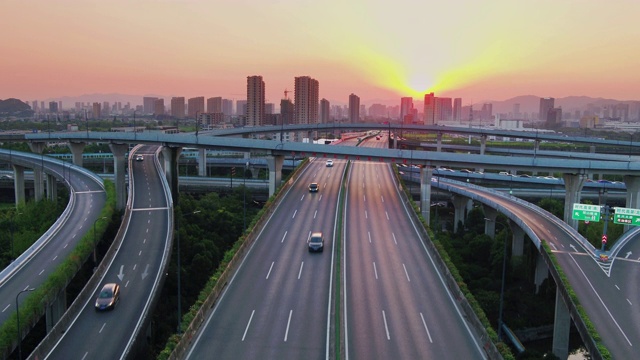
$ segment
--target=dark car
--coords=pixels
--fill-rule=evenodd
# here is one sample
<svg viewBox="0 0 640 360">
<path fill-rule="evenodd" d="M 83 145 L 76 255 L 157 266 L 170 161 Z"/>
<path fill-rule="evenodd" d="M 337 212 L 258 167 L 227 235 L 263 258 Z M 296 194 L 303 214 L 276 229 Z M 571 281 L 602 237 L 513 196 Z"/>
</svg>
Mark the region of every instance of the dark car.
<svg viewBox="0 0 640 360">
<path fill-rule="evenodd" d="M 324 242 L 323 232 L 315 232 L 310 235 L 311 236 L 308 241 L 308 251 L 311 252 L 323 252 Z"/>
<path fill-rule="evenodd" d="M 309 188 L 310 193 L 311 192 L 318 192 L 319 188 L 318 183 L 317 183 L 313 182 L 315 183 L 310 183 L 308 188 Z"/>
<path fill-rule="evenodd" d="M 114 309 L 116 305 L 119 301 L 120 288 L 118 284 L 114 283 L 106 283 L 103 287 L 98 296 L 95 303 L 95 309 L 99 311 L 108 310 Z"/>
</svg>

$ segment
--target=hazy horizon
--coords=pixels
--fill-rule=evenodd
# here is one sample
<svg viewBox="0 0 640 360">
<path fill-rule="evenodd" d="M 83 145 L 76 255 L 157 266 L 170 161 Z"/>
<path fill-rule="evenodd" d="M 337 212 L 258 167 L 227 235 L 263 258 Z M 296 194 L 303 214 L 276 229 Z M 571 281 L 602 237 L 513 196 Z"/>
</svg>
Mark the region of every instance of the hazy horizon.
<svg viewBox="0 0 640 360">
<path fill-rule="evenodd" d="M 117 0 L 106 2 L 91 0 L 28 1 L 6 0 L 0 3 L 0 16 L 5 29 L 1 36 L 5 56 L 0 58 L 0 99 L 15 98 L 26 101 L 116 93 L 142 97 L 148 94 L 191 97 L 199 96 L 237 99 L 246 95 L 246 76 L 261 75 L 266 83 L 266 100 L 278 104 L 285 90 L 293 91 L 295 76 L 310 76 L 320 82 L 320 97 L 339 103 L 347 103 L 349 94 L 354 93 L 364 102 L 387 101 L 407 96 L 420 100 L 430 91 L 441 97 L 462 97 L 464 104 L 503 100 L 522 95 L 549 97 L 584 96 L 632 101 L 640 92 L 640 75 L 634 66 L 640 50 L 633 46 L 640 32 L 634 24 L 640 9 L 640 2 L 624 0 L 601 1 L 495 0 L 488 3 L 466 0 L 431 3 L 406 0 L 373 2 L 363 0 L 341 1 L 280 0 L 276 2 L 261 0 Z M 597 19 L 616 19 L 602 23 Z"/>
</svg>

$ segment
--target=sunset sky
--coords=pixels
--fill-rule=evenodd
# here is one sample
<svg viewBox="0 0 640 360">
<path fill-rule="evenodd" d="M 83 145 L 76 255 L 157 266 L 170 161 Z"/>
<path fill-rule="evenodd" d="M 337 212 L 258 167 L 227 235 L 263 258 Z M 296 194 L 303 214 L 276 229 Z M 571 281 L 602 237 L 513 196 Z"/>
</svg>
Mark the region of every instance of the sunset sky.
<svg viewBox="0 0 640 360">
<path fill-rule="evenodd" d="M 640 0 L 220 0 L 1 0 L 0 5 L 0 100 L 12 97 L 26 101 L 98 93 L 116 93 L 136 95 L 243 98 L 246 93 L 246 76 L 263 75 L 269 102 L 279 103 L 285 89 L 293 90 L 295 76 L 311 76 L 320 82 L 320 97 L 335 103 L 347 103 L 349 94 L 356 93 L 364 104 L 375 102 L 399 103 L 400 96 L 412 96 L 418 100 L 431 90 L 438 96 L 462 97 L 464 101 L 501 100 L 520 95 L 561 97 L 575 95 L 631 100 L 640 100 L 640 27 L 638 23 Z"/>
</svg>

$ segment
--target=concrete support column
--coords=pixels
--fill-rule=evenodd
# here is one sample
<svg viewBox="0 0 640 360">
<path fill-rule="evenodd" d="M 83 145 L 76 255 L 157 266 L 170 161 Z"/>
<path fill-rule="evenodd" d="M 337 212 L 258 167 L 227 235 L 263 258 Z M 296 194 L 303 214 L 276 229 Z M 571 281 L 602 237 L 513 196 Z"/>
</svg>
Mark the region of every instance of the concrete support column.
<svg viewBox="0 0 640 360">
<path fill-rule="evenodd" d="M 206 150 L 205 148 L 201 148 L 197 151 L 199 151 L 197 161 L 198 165 L 199 177 L 203 177 L 207 176 L 207 163 Z"/>
<path fill-rule="evenodd" d="M 181 147 L 168 147 L 164 146 L 162 150 L 163 155 L 165 160 L 165 175 L 167 179 L 170 189 L 174 205 L 178 204 L 179 177 L 178 168 L 178 162 L 182 149 Z"/>
<path fill-rule="evenodd" d="M 561 296 L 561 292 L 557 289 L 556 292 L 555 311 L 553 336 L 552 347 L 552 353 L 561 359 L 568 359 L 568 354 L 571 320 L 569 310 Z"/>
<path fill-rule="evenodd" d="M 420 203 L 421 213 L 425 220 L 428 226 L 430 224 L 430 216 L 431 194 L 431 180 L 433 173 L 432 167 L 426 166 L 420 169 Z"/>
<path fill-rule="evenodd" d="M 458 228 L 458 224 L 460 221 L 464 221 L 465 217 L 465 212 L 467 205 L 469 201 L 469 198 L 463 196 L 457 195 L 452 196 L 452 202 L 454 206 L 455 211 L 454 216 L 454 232 L 457 232 Z"/>
<path fill-rule="evenodd" d="M 397 134 L 394 134 L 393 144 L 393 148 L 396 149 L 398 148 L 397 142 L 398 136 Z"/>
<path fill-rule="evenodd" d="M 86 144 L 85 142 L 70 142 L 69 141 L 68 146 L 72 153 L 72 160 L 74 165 L 81 167 L 83 166 L 83 160 L 82 156 L 84 148 L 85 148 Z"/>
<path fill-rule="evenodd" d="M 487 135 L 481 135 L 480 153 L 480 155 L 484 155 L 485 153 L 486 147 L 486 143 Z"/>
<path fill-rule="evenodd" d="M 536 139 L 534 143 L 534 156 L 540 149 L 540 140 L 538 140 Z"/>
<path fill-rule="evenodd" d="M 549 272 L 548 268 L 542 257 L 539 253 L 536 253 L 536 266 L 534 278 L 534 283 L 536 286 L 536 295 L 539 290 L 539 286 L 548 278 Z"/>
<path fill-rule="evenodd" d="M 25 196 L 24 173 L 24 167 L 18 165 L 12 164 L 13 170 L 14 181 L 15 197 L 15 202 L 16 206 L 25 203 Z"/>
<path fill-rule="evenodd" d="M 57 197 L 57 180 L 54 175 L 48 174 L 47 173 L 46 180 L 46 188 L 47 198 L 52 201 L 56 201 Z"/>
<path fill-rule="evenodd" d="M 34 193 L 35 201 L 39 201 L 43 199 L 44 193 L 44 187 L 43 168 L 37 166 L 33 168 L 34 178 Z M 42 154 L 46 146 L 46 142 L 28 142 L 29 146 L 32 152 L 39 154 Z"/>
<path fill-rule="evenodd" d="M 623 178 L 626 188 L 626 199 L 625 208 L 631 208 L 636 209 L 640 208 L 640 176 L 625 175 Z M 634 226 L 626 225 L 625 224 L 624 229 L 625 232 Z"/>
<path fill-rule="evenodd" d="M 46 308 L 45 316 L 46 320 L 46 332 L 48 333 L 52 330 L 53 326 L 57 323 L 65 312 L 67 308 L 66 306 L 67 302 L 66 293 L 66 289 L 63 289 L 53 301 Z"/>
<path fill-rule="evenodd" d="M 493 239 L 495 239 L 495 227 L 496 219 L 498 212 L 497 210 L 493 208 L 483 204 L 483 208 L 485 219 L 485 235 L 489 236 Z"/>
<path fill-rule="evenodd" d="M 581 196 L 581 192 L 586 178 L 584 174 L 571 174 L 565 173 L 563 175 L 565 187 L 564 221 L 570 226 L 577 230 L 578 225 L 578 221 L 573 219 L 572 218 L 573 203 L 579 203 Z"/>
<path fill-rule="evenodd" d="M 109 146 L 113 154 L 114 160 L 114 181 L 116 197 L 116 208 L 120 210 L 124 209 L 126 202 L 127 189 L 125 181 L 125 176 L 127 160 L 125 156 L 128 150 L 128 144 L 122 144 L 110 143 Z"/>
<path fill-rule="evenodd" d="M 280 185 L 282 177 L 282 168 L 284 160 L 284 156 L 280 155 L 272 155 L 267 157 L 267 163 L 269 171 L 269 196 L 272 196 L 275 192 L 278 186 Z"/>
<path fill-rule="evenodd" d="M 515 222 L 509 221 L 510 228 L 512 233 L 512 258 L 516 256 L 523 256 L 524 240 L 524 236 L 525 234 L 523 229 L 518 226 Z"/>
<path fill-rule="evenodd" d="M 437 152 L 441 152 L 442 148 L 442 133 L 438 133 L 437 136 Z"/>
<path fill-rule="evenodd" d="M 254 179 L 258 179 L 260 171 L 260 169 L 259 168 L 254 166 L 250 166 L 249 169 L 251 172 L 253 180 Z"/>
</svg>

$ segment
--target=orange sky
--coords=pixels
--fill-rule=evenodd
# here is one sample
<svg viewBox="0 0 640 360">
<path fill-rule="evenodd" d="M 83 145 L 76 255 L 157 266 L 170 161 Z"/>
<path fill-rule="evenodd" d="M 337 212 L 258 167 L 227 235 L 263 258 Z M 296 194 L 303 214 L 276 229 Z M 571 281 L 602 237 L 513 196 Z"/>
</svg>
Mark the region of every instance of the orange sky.
<svg viewBox="0 0 640 360">
<path fill-rule="evenodd" d="M 0 5 L 0 45 L 0 99 L 40 100 L 94 93 L 151 94 L 166 96 L 242 98 L 246 92 L 246 76 L 263 75 L 269 102 L 279 102 L 285 89 L 293 90 L 294 77 L 308 75 L 320 81 L 320 96 L 336 103 L 347 103 L 349 94 L 356 93 L 363 103 L 382 102 L 398 103 L 401 96 L 421 97 L 432 90 L 439 96 L 463 97 L 463 101 L 502 100 L 519 95 L 530 95 L 561 97 L 575 95 L 632 100 L 640 99 L 640 74 L 637 64 L 640 58 L 640 28 L 637 24 L 640 5 L 638 0 L 443 0 L 439 2 L 422 0 L 175 0 L 1 0 Z"/>
</svg>

